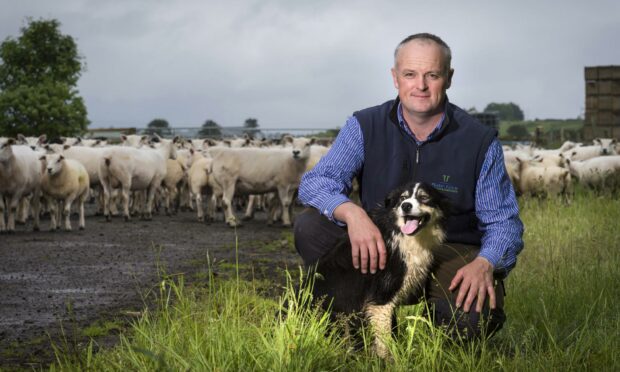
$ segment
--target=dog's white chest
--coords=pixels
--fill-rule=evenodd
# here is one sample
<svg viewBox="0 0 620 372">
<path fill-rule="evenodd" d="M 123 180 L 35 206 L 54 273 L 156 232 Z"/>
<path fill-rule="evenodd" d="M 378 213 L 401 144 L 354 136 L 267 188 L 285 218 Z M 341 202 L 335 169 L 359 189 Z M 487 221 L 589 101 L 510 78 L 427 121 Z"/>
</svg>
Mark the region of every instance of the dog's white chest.
<svg viewBox="0 0 620 372">
<path fill-rule="evenodd" d="M 399 250 L 405 263 L 407 268 L 403 282 L 403 286 L 399 292 L 399 297 L 408 294 L 412 289 L 416 289 L 426 281 L 429 269 L 432 262 L 432 254 L 430 250 L 423 247 L 414 239 L 401 239 L 400 242 L 393 242 L 399 245 Z"/>
</svg>

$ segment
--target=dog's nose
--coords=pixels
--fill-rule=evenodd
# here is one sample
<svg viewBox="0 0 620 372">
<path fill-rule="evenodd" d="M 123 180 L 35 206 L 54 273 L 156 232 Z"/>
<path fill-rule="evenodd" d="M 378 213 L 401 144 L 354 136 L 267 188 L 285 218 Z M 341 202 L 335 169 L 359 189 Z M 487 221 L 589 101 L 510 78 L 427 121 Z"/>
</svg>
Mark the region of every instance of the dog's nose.
<svg viewBox="0 0 620 372">
<path fill-rule="evenodd" d="M 412 208 L 412 204 L 408 202 L 401 204 L 401 209 L 406 213 L 410 212 Z"/>
</svg>

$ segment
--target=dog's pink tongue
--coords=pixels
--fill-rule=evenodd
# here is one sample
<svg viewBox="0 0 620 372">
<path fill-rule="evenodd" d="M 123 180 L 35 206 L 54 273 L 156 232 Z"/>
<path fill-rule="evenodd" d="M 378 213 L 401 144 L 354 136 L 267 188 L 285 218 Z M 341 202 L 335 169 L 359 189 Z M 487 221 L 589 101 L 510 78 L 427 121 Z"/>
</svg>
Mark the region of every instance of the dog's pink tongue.
<svg viewBox="0 0 620 372">
<path fill-rule="evenodd" d="M 408 235 L 413 233 L 418 227 L 419 223 L 418 220 L 414 220 L 416 219 L 412 220 L 408 220 L 405 225 L 401 226 L 401 232 Z"/>
</svg>

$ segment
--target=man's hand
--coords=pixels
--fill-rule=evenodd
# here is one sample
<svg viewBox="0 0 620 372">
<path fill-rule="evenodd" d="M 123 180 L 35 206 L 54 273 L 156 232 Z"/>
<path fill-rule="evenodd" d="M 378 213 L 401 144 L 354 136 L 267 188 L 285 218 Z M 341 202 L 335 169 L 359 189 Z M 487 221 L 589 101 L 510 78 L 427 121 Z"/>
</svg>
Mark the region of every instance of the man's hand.
<svg viewBox="0 0 620 372">
<path fill-rule="evenodd" d="M 353 265 L 356 269 L 360 269 L 363 274 L 367 273 L 369 268 L 370 273 L 375 274 L 378 266 L 381 270 L 385 268 L 387 255 L 384 242 L 379 230 L 365 211 L 360 207 L 351 202 L 340 204 L 334 211 L 334 217 L 337 219 L 346 223 L 351 244 L 352 261 Z"/>
<path fill-rule="evenodd" d="M 456 306 L 460 308 L 463 304 L 463 311 L 469 312 L 473 301 L 477 299 L 476 306 L 476 312 L 481 312 L 488 293 L 491 310 L 496 308 L 496 300 L 494 287 L 493 270 L 493 265 L 487 260 L 481 257 L 477 257 L 471 262 L 458 270 L 450 285 L 449 290 L 454 291 L 458 286 L 458 294 L 456 300 Z"/>
</svg>

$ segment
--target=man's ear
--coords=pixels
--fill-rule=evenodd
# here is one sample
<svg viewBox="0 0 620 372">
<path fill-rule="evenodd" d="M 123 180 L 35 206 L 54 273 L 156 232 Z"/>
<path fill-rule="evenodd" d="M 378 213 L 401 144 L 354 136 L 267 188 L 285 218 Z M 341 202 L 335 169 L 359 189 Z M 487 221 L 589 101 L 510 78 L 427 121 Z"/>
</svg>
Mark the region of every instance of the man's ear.
<svg viewBox="0 0 620 372">
<path fill-rule="evenodd" d="M 396 67 L 392 67 L 394 68 L 391 68 L 391 72 L 393 80 L 394 87 L 398 90 L 399 88 L 397 76 L 397 72 Z"/>
<path fill-rule="evenodd" d="M 448 73 L 446 85 L 446 89 L 449 89 L 451 86 L 452 79 L 454 74 L 454 69 L 451 68 Z"/>
</svg>

